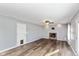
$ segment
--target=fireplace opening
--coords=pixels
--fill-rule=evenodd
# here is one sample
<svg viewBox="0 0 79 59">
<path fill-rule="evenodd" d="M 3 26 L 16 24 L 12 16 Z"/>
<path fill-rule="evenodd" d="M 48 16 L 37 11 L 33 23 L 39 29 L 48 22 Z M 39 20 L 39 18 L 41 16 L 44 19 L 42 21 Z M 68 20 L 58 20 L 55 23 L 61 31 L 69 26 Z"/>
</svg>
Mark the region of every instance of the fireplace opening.
<svg viewBox="0 0 79 59">
<path fill-rule="evenodd" d="M 56 39 L 57 37 L 56 33 L 49 33 L 49 38 Z"/>
</svg>

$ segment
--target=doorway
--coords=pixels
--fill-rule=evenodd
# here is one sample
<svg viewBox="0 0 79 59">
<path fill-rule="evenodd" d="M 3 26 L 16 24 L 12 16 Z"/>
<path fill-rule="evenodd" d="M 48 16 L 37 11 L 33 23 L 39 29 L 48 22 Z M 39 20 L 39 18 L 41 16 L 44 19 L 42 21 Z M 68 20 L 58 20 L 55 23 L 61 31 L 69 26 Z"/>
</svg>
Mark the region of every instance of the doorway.
<svg viewBox="0 0 79 59">
<path fill-rule="evenodd" d="M 17 46 L 18 46 L 22 45 L 26 43 L 26 24 L 18 22 L 17 25 Z"/>
</svg>

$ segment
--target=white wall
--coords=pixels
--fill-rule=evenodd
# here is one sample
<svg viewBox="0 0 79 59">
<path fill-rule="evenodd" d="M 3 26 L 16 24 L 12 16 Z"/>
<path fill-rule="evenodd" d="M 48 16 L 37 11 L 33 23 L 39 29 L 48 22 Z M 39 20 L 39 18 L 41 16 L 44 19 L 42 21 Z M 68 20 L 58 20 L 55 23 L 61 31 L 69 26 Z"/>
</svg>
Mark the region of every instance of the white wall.
<svg viewBox="0 0 79 59">
<path fill-rule="evenodd" d="M 0 50 L 3 50 L 11 47 L 16 45 L 16 21 L 10 18 L 5 17 L 1 16 L 0 17 Z"/>
<path fill-rule="evenodd" d="M 37 40 L 41 38 L 44 38 L 45 36 L 44 37 L 45 33 L 44 28 L 40 26 L 33 24 L 31 24 L 27 23 L 27 41 L 30 42 Z"/>
<path fill-rule="evenodd" d="M 27 43 L 37 40 L 46 36 L 42 33 L 46 33 L 44 32 L 44 28 L 38 25 L 27 22 L 19 21 L 17 20 L 16 22 L 16 19 L 11 17 L 4 16 L 0 16 L 0 51 L 6 49 L 16 46 L 17 42 L 17 37 L 16 39 L 17 33 L 16 34 L 17 28 L 16 30 L 17 25 L 16 27 L 17 22 L 24 23 L 26 24 L 26 29 L 27 33 L 26 38 Z"/>
<path fill-rule="evenodd" d="M 62 27 L 54 26 L 50 26 L 48 30 L 48 35 L 49 37 L 49 33 L 57 33 L 57 40 L 59 40 L 66 41 L 67 39 L 67 25 L 66 24 L 62 24 Z M 55 27 L 55 30 L 50 29 L 53 27 Z"/>
</svg>

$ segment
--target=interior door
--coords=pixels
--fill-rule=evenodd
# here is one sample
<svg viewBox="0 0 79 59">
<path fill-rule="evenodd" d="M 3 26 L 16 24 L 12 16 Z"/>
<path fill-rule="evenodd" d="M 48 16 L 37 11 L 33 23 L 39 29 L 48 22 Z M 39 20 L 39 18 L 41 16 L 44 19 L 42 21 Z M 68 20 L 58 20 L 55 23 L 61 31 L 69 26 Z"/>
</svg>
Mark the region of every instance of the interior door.
<svg viewBox="0 0 79 59">
<path fill-rule="evenodd" d="M 19 46 L 26 43 L 26 24 L 22 23 L 18 22 L 20 23 L 17 23 L 17 45 Z"/>
</svg>

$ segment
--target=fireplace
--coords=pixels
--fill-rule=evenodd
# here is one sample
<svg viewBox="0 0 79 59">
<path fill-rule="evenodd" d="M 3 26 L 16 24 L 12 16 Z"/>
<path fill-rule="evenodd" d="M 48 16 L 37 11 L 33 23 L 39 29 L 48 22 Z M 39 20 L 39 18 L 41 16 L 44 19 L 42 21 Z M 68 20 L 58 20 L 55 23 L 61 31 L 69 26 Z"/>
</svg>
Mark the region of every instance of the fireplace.
<svg viewBox="0 0 79 59">
<path fill-rule="evenodd" d="M 49 33 L 49 38 L 52 39 L 56 39 L 57 38 L 57 34 L 55 33 Z"/>
</svg>

